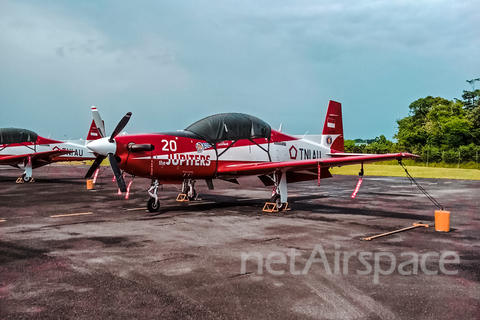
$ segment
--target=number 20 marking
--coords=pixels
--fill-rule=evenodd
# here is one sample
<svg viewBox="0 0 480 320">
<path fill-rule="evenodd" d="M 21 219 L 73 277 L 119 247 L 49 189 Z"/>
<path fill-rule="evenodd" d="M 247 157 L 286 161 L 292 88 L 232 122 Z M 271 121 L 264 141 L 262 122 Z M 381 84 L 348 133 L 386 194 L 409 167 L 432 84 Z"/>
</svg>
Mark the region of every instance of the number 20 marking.
<svg viewBox="0 0 480 320">
<path fill-rule="evenodd" d="M 175 140 L 168 140 L 164 139 L 160 141 L 165 144 L 164 145 L 162 149 L 162 151 L 176 151 L 177 149 L 177 145 Z"/>
</svg>

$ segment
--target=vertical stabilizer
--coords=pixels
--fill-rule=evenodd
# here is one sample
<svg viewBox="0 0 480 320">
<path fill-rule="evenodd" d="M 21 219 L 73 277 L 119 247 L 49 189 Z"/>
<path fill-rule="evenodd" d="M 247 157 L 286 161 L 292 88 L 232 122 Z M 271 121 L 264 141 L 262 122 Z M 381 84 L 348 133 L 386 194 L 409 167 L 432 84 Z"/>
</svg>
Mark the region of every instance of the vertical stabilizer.
<svg viewBox="0 0 480 320">
<path fill-rule="evenodd" d="M 88 132 L 87 139 L 85 140 L 90 141 L 95 140 L 101 138 L 101 136 L 98 130 L 94 120 L 93 119 L 90 128 Z"/>
<path fill-rule="evenodd" d="M 322 134 L 323 138 L 322 140 L 323 144 L 330 148 L 332 153 L 339 152 L 344 152 L 344 146 L 343 125 L 341 107 L 341 103 L 334 101 L 330 100 L 327 111 L 326 117 Z"/>
</svg>

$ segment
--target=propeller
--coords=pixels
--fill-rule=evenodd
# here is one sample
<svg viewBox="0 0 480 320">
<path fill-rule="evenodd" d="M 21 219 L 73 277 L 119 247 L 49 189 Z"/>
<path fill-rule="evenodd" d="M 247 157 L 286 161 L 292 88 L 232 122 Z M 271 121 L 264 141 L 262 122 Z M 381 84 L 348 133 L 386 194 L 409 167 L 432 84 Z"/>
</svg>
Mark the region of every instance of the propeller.
<svg viewBox="0 0 480 320">
<path fill-rule="evenodd" d="M 87 172 L 85 176 L 85 180 L 86 178 L 90 178 L 96 170 L 100 165 L 102 161 L 107 157 L 99 154 L 96 158 L 94 162 Z"/>
<path fill-rule="evenodd" d="M 86 145 L 88 149 L 98 154 L 94 162 L 84 177 L 89 178 L 100 165 L 103 160 L 108 157 L 112 171 L 113 171 L 119 188 L 122 192 L 126 192 L 126 185 L 115 157 L 116 145 L 115 137 L 123 130 L 129 121 L 132 113 L 128 112 L 120 121 L 108 139 L 105 135 L 105 128 L 101 117 L 96 107 L 92 107 L 92 111 L 93 117 L 101 138 L 91 142 Z"/>
</svg>

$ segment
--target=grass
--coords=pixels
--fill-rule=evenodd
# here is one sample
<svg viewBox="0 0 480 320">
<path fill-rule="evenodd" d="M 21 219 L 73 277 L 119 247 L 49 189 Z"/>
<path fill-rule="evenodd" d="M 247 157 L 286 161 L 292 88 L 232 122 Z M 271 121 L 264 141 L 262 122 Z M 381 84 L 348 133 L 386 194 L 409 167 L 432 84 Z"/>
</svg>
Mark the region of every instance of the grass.
<svg viewBox="0 0 480 320">
<path fill-rule="evenodd" d="M 433 167 L 440 168 L 449 168 L 472 169 L 476 169 L 480 170 L 480 163 L 476 163 L 472 161 L 468 162 L 453 163 L 437 162 L 429 162 L 428 165 L 424 162 L 408 159 L 403 160 L 404 165 L 409 166 Z M 392 161 L 377 162 L 376 165 L 380 164 L 381 165 L 398 165 L 398 160 L 390 160 Z"/>
<path fill-rule="evenodd" d="M 93 164 L 94 160 L 87 160 L 85 161 L 64 161 L 58 162 L 59 164 L 66 165 L 86 165 L 90 166 Z M 101 166 L 109 166 L 109 162 L 108 159 L 104 159 L 101 164 Z"/>
<path fill-rule="evenodd" d="M 466 180 L 480 180 L 480 170 L 474 169 L 443 168 L 415 166 L 406 166 L 407 169 L 411 176 L 415 178 L 455 179 Z M 402 177 L 406 176 L 405 170 L 400 165 L 370 164 L 364 164 L 364 171 L 366 176 L 379 176 Z M 360 169 L 360 165 L 352 165 L 348 166 L 331 168 L 330 172 L 334 175 L 357 175 Z"/>
</svg>

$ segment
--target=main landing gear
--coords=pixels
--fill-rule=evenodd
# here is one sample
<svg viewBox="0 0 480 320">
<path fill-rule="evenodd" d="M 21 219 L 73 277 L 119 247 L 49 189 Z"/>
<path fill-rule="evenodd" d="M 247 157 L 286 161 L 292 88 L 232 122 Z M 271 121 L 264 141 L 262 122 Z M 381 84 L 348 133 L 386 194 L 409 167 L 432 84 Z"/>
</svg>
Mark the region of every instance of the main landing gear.
<svg viewBox="0 0 480 320">
<path fill-rule="evenodd" d="M 287 195 L 287 187 L 286 174 L 280 171 L 276 171 L 273 176 L 274 186 L 271 198 L 269 203 L 268 202 L 264 208 L 264 211 L 268 211 L 270 212 L 278 210 L 279 211 L 283 211 L 288 209 Z M 274 204 L 274 207 L 270 206 L 268 204 Z"/>
<path fill-rule="evenodd" d="M 191 201 L 196 199 L 197 198 L 197 194 L 195 188 L 194 188 L 196 181 L 192 179 L 185 179 L 182 183 L 182 189 L 181 194 L 177 197 L 177 201 L 179 198 L 185 198 L 181 201 Z M 181 195 L 185 196 L 181 197 Z"/>
<path fill-rule="evenodd" d="M 160 202 L 158 196 L 158 189 L 160 185 L 157 179 L 153 179 L 150 187 L 148 191 L 150 197 L 147 203 L 147 207 L 148 211 L 153 213 L 160 211 Z M 194 187 L 196 182 L 195 180 L 191 179 L 185 179 L 182 184 L 181 194 L 177 197 L 177 201 L 191 201 L 197 199 L 197 193 Z"/>
<path fill-rule="evenodd" d="M 159 185 L 160 185 L 157 179 L 153 179 L 151 183 L 151 186 L 148 191 L 150 197 L 147 203 L 147 208 L 149 212 L 158 212 L 160 208 L 160 202 L 157 194 Z"/>
<path fill-rule="evenodd" d="M 25 170 L 21 178 L 20 176 L 16 181 L 16 183 L 22 183 L 26 182 L 26 183 L 30 182 L 34 182 L 34 178 L 32 176 L 32 162 L 30 157 L 29 155 L 28 161 L 25 161 L 24 164 L 24 168 Z"/>
</svg>

